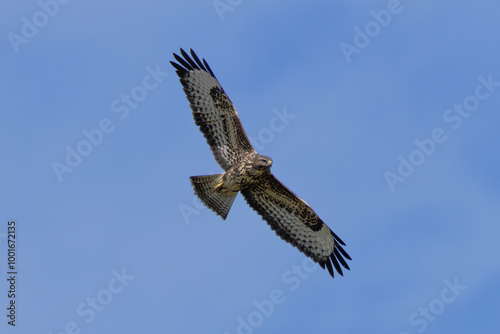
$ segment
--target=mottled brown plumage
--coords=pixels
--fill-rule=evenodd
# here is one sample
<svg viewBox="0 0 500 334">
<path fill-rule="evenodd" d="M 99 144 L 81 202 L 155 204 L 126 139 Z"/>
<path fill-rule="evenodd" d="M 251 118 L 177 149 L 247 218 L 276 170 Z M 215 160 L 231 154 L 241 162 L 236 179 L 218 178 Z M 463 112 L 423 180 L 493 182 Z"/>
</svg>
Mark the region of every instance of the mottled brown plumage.
<svg viewBox="0 0 500 334">
<path fill-rule="evenodd" d="M 349 269 L 345 259 L 351 259 L 341 246 L 346 244 L 321 220 L 308 204 L 276 179 L 270 171 L 273 159 L 258 154 L 252 146 L 244 130 L 235 107 L 226 94 L 205 60 L 201 61 L 191 49 L 191 56 L 181 49 L 181 57 L 174 53 L 175 62 L 170 62 L 175 68 L 191 108 L 194 119 L 207 141 L 217 162 L 226 173 L 190 177 L 195 192 L 204 204 L 225 220 L 236 196 L 240 191 L 247 202 L 270 226 L 282 239 L 290 243 L 320 265 L 323 269 L 327 268 L 332 277 L 334 276 L 333 266 L 342 276 L 342 267 Z"/>
</svg>

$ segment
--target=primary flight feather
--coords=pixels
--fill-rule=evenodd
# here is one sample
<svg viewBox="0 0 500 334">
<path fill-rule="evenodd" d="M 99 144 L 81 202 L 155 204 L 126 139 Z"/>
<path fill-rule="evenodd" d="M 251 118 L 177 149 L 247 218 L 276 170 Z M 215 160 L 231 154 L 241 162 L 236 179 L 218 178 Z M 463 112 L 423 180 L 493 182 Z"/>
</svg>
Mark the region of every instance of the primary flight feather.
<svg viewBox="0 0 500 334">
<path fill-rule="evenodd" d="M 181 56 L 174 53 L 175 62 L 171 62 L 175 69 L 191 107 L 194 119 L 207 141 L 217 162 L 225 172 L 220 174 L 189 177 L 195 192 L 202 202 L 225 220 L 236 196 L 240 191 L 247 202 L 270 226 L 282 239 L 290 243 L 325 269 L 334 277 L 334 269 L 343 276 L 342 268 L 350 269 L 345 259 L 352 260 L 343 248 L 345 244 L 318 216 L 307 203 L 282 184 L 270 171 L 273 159 L 258 154 L 251 144 L 243 128 L 236 109 L 218 81 L 205 59 L 201 60 L 191 49 L 191 55 L 180 49 Z"/>
</svg>

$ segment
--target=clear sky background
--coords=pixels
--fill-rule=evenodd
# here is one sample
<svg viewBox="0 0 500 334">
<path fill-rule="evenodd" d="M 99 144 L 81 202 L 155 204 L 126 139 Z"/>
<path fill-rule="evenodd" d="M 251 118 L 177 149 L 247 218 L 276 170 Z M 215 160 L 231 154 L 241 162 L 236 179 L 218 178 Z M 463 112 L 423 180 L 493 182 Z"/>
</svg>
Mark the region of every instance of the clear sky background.
<svg viewBox="0 0 500 334">
<path fill-rule="evenodd" d="M 500 177 L 500 82 L 499 3 L 495 1 L 346 1 L 326 2 L 233 0 L 209 1 L 4 1 L 0 6 L 0 97 L 1 111 L 0 134 L 0 333 L 8 333 L 458 333 L 499 333 L 500 280 Z M 220 172 L 194 121 L 182 88 L 169 62 L 180 48 L 192 49 L 206 59 L 237 108 L 247 133 L 261 153 L 274 158 L 273 173 L 314 208 L 321 218 L 346 242 L 352 269 L 334 279 L 273 233 L 239 195 L 225 222 L 195 200 L 188 176 Z M 16 221 L 16 327 L 7 325 L 7 222 Z"/>
</svg>

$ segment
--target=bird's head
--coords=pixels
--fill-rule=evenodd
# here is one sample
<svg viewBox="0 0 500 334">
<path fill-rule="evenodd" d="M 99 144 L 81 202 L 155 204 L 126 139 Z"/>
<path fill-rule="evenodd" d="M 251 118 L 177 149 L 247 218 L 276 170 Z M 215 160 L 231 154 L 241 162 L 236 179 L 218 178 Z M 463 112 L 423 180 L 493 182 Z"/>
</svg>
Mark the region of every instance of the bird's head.
<svg viewBox="0 0 500 334">
<path fill-rule="evenodd" d="M 268 169 L 272 166 L 272 162 L 273 162 L 271 158 L 266 156 L 260 155 L 255 159 L 254 163 L 254 167 L 257 169 Z"/>
</svg>

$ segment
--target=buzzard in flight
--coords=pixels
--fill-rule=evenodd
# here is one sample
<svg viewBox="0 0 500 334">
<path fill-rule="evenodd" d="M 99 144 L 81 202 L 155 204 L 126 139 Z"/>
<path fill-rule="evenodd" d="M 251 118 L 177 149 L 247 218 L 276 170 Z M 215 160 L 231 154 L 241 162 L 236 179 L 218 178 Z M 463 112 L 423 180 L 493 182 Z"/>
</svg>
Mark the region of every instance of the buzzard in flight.
<svg viewBox="0 0 500 334">
<path fill-rule="evenodd" d="M 345 244 L 318 216 L 309 205 L 280 182 L 270 171 L 273 159 L 258 154 L 251 144 L 244 130 L 234 106 L 204 58 L 202 62 L 191 49 L 191 56 L 181 49 L 182 57 L 174 53 L 175 62 L 171 62 L 175 69 L 191 107 L 194 119 L 207 141 L 217 162 L 225 172 L 220 174 L 189 177 L 196 193 L 203 203 L 225 220 L 236 196 L 240 191 L 247 202 L 270 226 L 282 239 L 290 243 L 323 268 L 327 268 L 331 276 L 334 276 L 333 266 L 339 274 L 343 275 L 341 267 L 349 269 L 345 259 L 352 260 L 343 248 Z"/>
</svg>

